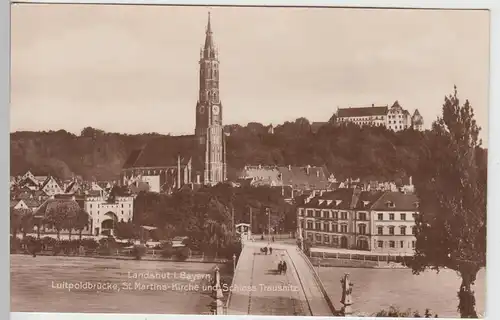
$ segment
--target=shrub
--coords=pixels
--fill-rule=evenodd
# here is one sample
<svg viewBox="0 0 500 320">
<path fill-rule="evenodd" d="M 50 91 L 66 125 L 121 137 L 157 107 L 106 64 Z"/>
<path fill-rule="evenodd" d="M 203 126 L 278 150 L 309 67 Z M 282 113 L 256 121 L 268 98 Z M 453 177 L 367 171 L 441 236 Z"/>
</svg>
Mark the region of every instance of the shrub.
<svg viewBox="0 0 500 320">
<path fill-rule="evenodd" d="M 174 254 L 175 252 L 173 248 L 171 243 L 169 242 L 167 242 L 163 244 L 163 248 L 161 252 L 161 256 L 165 258 L 171 258 Z"/>
<path fill-rule="evenodd" d="M 178 249 L 176 253 L 176 256 L 179 260 L 184 261 L 189 257 L 189 249 L 187 247 L 183 247 L 179 249 Z"/>
<path fill-rule="evenodd" d="M 21 241 L 19 238 L 15 237 L 11 237 L 10 246 L 10 253 L 17 253 L 21 251 Z"/>
<path fill-rule="evenodd" d="M 405 317 L 416 318 L 420 318 L 422 317 L 419 312 L 415 310 L 407 309 L 406 311 L 402 311 L 397 308 L 393 306 L 392 306 L 387 310 L 382 310 L 374 314 L 373 316 L 378 317 Z M 431 318 L 433 317 L 431 313 L 430 309 L 426 309 L 424 314 L 424 318 Z M 437 318 L 437 314 L 433 316 Z"/>
<path fill-rule="evenodd" d="M 131 255 L 135 257 L 136 260 L 141 260 L 144 255 L 146 254 L 147 250 L 147 248 L 143 245 L 135 245 L 131 251 Z"/>
</svg>

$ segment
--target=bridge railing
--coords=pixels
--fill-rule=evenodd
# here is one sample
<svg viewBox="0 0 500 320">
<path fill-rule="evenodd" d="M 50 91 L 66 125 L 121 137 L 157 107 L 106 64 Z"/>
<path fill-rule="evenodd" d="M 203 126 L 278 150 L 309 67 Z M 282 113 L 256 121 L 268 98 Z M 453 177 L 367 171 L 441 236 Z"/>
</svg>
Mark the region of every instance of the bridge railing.
<svg viewBox="0 0 500 320">
<path fill-rule="evenodd" d="M 319 275 L 307 256 L 304 253 L 304 252 L 297 247 L 297 251 L 298 251 L 300 256 L 305 260 L 315 279 L 324 297 L 324 298 L 328 305 L 333 315 L 338 315 L 339 311 L 335 309 L 335 308 L 319 276 Z"/>
</svg>

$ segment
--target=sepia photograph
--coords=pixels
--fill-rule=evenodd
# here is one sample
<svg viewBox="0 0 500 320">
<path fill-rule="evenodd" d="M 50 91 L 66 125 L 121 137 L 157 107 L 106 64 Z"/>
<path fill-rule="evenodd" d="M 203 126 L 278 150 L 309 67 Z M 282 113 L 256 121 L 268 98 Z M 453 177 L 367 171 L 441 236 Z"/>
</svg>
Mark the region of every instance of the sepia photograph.
<svg viewBox="0 0 500 320">
<path fill-rule="evenodd" d="M 486 234 L 490 52 L 490 14 L 488 10 L 308 7 L 12 3 L 11 8 L 10 165 L 10 304 L 12 312 L 77 313 L 308 316 L 432 318 L 485 318 L 486 303 Z"/>
</svg>

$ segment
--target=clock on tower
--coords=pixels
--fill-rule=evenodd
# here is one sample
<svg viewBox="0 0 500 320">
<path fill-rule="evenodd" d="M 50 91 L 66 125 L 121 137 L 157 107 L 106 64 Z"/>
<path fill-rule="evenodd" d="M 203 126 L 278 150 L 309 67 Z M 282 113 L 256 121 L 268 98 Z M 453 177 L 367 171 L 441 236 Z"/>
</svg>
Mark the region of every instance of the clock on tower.
<svg viewBox="0 0 500 320">
<path fill-rule="evenodd" d="M 213 105 L 212 107 L 212 111 L 213 115 L 219 115 L 220 110 L 218 105 Z"/>
</svg>

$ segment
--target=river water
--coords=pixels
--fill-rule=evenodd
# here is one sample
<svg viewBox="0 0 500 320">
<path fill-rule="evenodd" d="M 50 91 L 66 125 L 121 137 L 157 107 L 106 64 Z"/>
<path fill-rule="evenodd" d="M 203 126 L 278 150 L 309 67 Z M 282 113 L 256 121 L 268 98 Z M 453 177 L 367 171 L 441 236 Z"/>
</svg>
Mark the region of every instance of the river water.
<svg viewBox="0 0 500 320">
<path fill-rule="evenodd" d="M 11 255 L 11 312 L 69 312 L 177 314 L 203 314 L 209 312 L 209 305 L 213 300 L 210 296 L 210 290 L 203 285 L 208 282 L 205 276 L 210 274 L 215 264 L 100 259 L 45 256 Z M 458 302 L 456 293 L 460 284 L 460 278 L 452 270 L 442 270 L 439 274 L 429 271 L 417 276 L 407 269 L 383 269 L 327 268 L 320 269 L 320 276 L 335 306 L 340 307 L 339 301 L 341 297 L 340 279 L 344 273 L 349 273 L 353 283 L 353 309 L 356 314 L 369 315 L 393 305 L 404 311 L 409 308 L 419 310 L 421 314 L 428 308 L 441 317 L 459 317 L 456 309 Z M 475 287 L 477 309 L 480 314 L 484 314 L 486 293 L 485 291 L 486 273 L 483 269 L 478 275 Z M 80 288 L 69 290 L 62 286 L 77 285 L 81 283 L 102 284 L 115 284 L 117 288 Z M 134 279 L 133 276 L 153 272 L 158 274 L 161 279 Z M 157 284 L 155 287 L 144 287 L 148 284 Z"/>
<path fill-rule="evenodd" d="M 426 308 L 431 309 L 433 314 L 438 314 L 439 318 L 449 317 L 458 318 L 459 314 L 457 310 L 458 302 L 457 292 L 461 283 L 460 277 L 452 270 L 441 270 L 438 275 L 435 271 L 427 271 L 418 275 L 413 275 L 410 269 L 374 269 L 321 267 L 319 271 L 320 277 L 335 307 L 340 307 L 341 291 L 340 280 L 345 273 L 349 273 L 351 280 L 354 284 L 352 293 L 353 303 L 352 308 L 354 313 L 360 315 L 371 315 L 383 309 L 387 309 L 391 306 L 397 307 L 403 311 L 408 309 L 417 310 L 422 316 Z M 483 268 L 479 273 L 474 288 L 476 300 L 476 309 L 479 314 L 484 315 L 486 295 L 486 272 Z"/>
<path fill-rule="evenodd" d="M 210 296 L 210 290 L 207 285 L 215 265 L 207 263 L 167 262 L 81 258 L 69 257 L 39 256 L 35 258 L 27 255 L 11 255 L 11 312 L 91 312 L 100 313 L 201 314 L 209 312 L 209 305 L 213 300 Z M 144 279 L 144 274 L 155 272 L 156 279 Z M 70 285 L 75 288 L 67 290 Z M 135 276 L 143 276 L 136 280 Z"/>
</svg>

